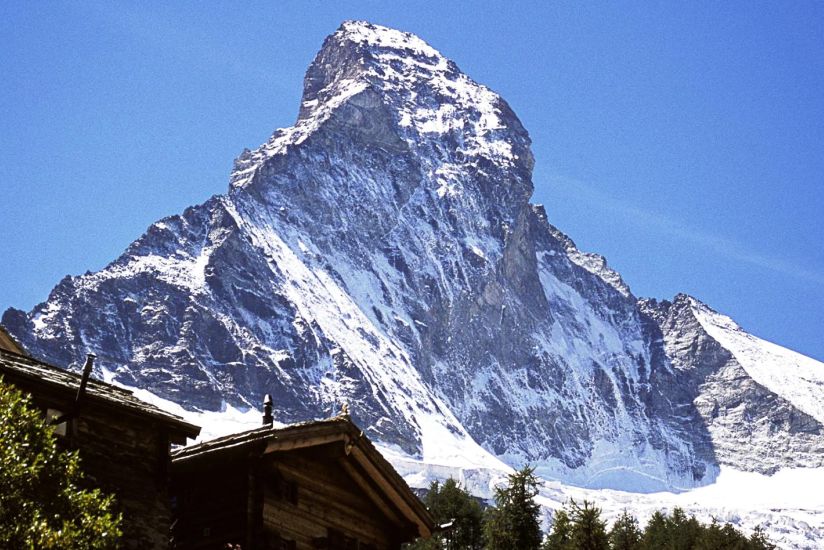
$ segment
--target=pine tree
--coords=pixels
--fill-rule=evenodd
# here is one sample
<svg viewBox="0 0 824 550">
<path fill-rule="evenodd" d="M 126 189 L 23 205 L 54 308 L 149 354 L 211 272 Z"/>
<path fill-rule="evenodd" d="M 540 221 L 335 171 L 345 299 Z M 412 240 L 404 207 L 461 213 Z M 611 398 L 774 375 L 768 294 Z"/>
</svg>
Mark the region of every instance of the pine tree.
<svg viewBox="0 0 824 550">
<path fill-rule="evenodd" d="M 120 535 L 120 517 L 113 513 L 113 499 L 95 490 L 85 490 L 78 487 L 82 477 L 79 458 L 76 452 L 65 452 L 58 448 L 52 429 L 31 405 L 28 397 L 0 380 L 0 544 L 1 548 L 104 550 L 117 548 Z"/>
<path fill-rule="evenodd" d="M 559 509 L 554 512 L 552 528 L 541 547 L 541 550 L 570 550 L 572 525 L 568 514 L 565 509 Z"/>
<path fill-rule="evenodd" d="M 714 518 L 709 526 L 704 526 L 694 546 L 694 550 L 748 550 L 749 546 L 749 541 L 738 531 L 728 523 L 721 526 Z"/>
<path fill-rule="evenodd" d="M 539 519 L 540 509 L 534 498 L 537 494 L 538 479 L 534 475 L 534 469 L 528 466 L 510 475 L 508 486 L 495 489 L 496 507 L 489 509 L 484 526 L 484 531 L 486 546 L 489 550 L 539 550 L 542 537 Z"/>
<path fill-rule="evenodd" d="M 452 522 L 452 527 L 445 533 L 439 533 L 429 539 L 419 541 L 407 547 L 411 550 L 428 550 L 446 548 L 453 550 L 476 550 L 482 548 L 482 528 L 483 512 L 479 502 L 475 499 L 453 479 L 449 478 L 441 485 L 437 480 L 431 483 L 424 502 L 437 524 L 441 525 Z"/>
<path fill-rule="evenodd" d="M 601 510 L 588 501 L 583 500 L 583 506 L 579 506 L 573 499 L 570 504 L 570 519 L 572 524 L 571 541 L 572 548 L 576 550 L 609 550 L 609 541 L 606 529 L 606 523 L 600 518 Z"/>
<path fill-rule="evenodd" d="M 667 517 L 660 511 L 655 511 L 652 515 L 645 528 L 642 537 L 642 548 L 645 550 L 657 550 L 666 548 L 668 539 Z"/>
<path fill-rule="evenodd" d="M 609 534 L 609 541 L 612 550 L 639 550 L 641 547 L 641 537 L 642 533 L 639 528 L 637 519 L 634 517 L 625 509 L 621 515 L 616 520 Z"/>
<path fill-rule="evenodd" d="M 776 545 L 771 542 L 765 533 L 761 526 L 756 527 L 749 540 L 750 548 L 753 550 L 776 550 Z"/>
<path fill-rule="evenodd" d="M 694 546 L 699 537 L 702 530 L 701 524 L 692 516 L 688 518 L 682 508 L 676 507 L 673 511 L 672 515 L 666 519 L 666 523 L 669 547 L 673 550 L 691 550 Z"/>
</svg>

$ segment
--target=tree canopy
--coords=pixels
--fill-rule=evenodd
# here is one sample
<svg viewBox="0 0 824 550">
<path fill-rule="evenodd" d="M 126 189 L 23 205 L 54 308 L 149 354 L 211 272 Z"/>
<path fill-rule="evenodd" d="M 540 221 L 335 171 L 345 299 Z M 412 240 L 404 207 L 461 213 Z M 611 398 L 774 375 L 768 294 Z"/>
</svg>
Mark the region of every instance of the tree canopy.
<svg viewBox="0 0 824 550">
<path fill-rule="evenodd" d="M 582 506 L 571 500 L 565 508 L 555 511 L 552 527 L 541 550 L 771 550 L 775 548 L 759 527 L 749 538 L 729 523 L 721 525 L 717 520 L 705 525 L 692 516 L 688 517 L 682 509 L 676 508 L 669 515 L 663 511 L 654 512 L 643 530 L 639 528 L 637 519 L 625 510 L 617 517 L 607 535 L 605 522 L 600 519 L 600 509 L 585 501 Z"/>
<path fill-rule="evenodd" d="M 452 524 L 443 532 L 437 533 L 427 540 L 419 541 L 408 547 L 415 550 L 433 550 L 447 547 L 451 550 L 480 550 L 483 546 L 482 528 L 483 524 L 483 512 L 480 502 L 473 497 L 453 479 L 449 478 L 443 484 L 436 481 L 432 482 L 426 495 L 423 500 L 438 525 Z"/>
<path fill-rule="evenodd" d="M 484 531 L 486 546 L 489 550 L 510 550 L 516 548 L 522 550 L 538 550 L 543 537 L 540 525 L 540 508 L 534 499 L 538 492 L 538 481 L 533 468 L 527 466 L 510 475 L 507 486 L 495 489 L 495 507 L 488 510 Z"/>
<path fill-rule="evenodd" d="M 609 533 L 610 548 L 613 550 L 638 550 L 640 547 L 641 537 L 642 533 L 638 525 L 638 521 L 625 509 L 619 517 L 615 521 Z"/>
<path fill-rule="evenodd" d="M 51 549 L 106 550 L 116 548 L 121 535 L 119 515 L 113 511 L 113 497 L 102 494 L 98 489 L 81 489 L 82 475 L 79 454 L 62 450 L 58 447 L 53 430 L 38 411 L 31 406 L 29 398 L 0 379 L 0 547 L 26 549 Z"/>
</svg>

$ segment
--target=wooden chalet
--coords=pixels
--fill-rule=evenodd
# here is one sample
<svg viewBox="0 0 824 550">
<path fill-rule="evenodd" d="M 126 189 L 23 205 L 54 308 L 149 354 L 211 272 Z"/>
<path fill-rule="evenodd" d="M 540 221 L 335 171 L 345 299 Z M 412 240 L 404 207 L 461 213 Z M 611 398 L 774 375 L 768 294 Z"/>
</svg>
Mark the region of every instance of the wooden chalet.
<svg viewBox="0 0 824 550">
<path fill-rule="evenodd" d="M 82 376 L 23 355 L 6 345 L 0 345 L 0 378 L 32 396 L 32 401 L 51 421 L 62 446 L 80 451 L 82 469 L 89 485 L 115 495 L 119 511 L 123 514 L 123 547 L 138 549 L 168 548 L 171 522 L 170 477 L 170 444 L 182 444 L 199 434 L 200 428 L 138 399 L 129 391 L 90 378 L 93 356 L 88 357 Z"/>
<path fill-rule="evenodd" d="M 377 550 L 399 549 L 402 543 L 429 536 L 433 529 L 433 520 L 423 504 L 357 426 L 345 415 L 275 429 L 270 425 L 176 450 L 172 454 L 173 488 L 175 503 L 174 547 L 181 549 L 241 548 L 245 550 L 279 550 L 332 549 Z"/>
</svg>

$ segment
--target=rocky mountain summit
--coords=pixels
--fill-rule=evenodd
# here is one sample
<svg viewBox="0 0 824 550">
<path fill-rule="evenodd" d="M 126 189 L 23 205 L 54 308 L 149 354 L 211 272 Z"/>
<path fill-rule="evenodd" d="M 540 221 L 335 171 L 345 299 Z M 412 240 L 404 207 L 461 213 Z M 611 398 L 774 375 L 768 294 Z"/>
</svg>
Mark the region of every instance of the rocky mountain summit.
<svg viewBox="0 0 824 550">
<path fill-rule="evenodd" d="M 77 362 L 92 348 L 106 376 L 198 410 L 256 406 L 264 392 L 274 394 L 277 420 L 288 422 L 324 416 L 348 402 L 355 421 L 386 448 L 425 465 L 458 464 L 480 469 L 531 462 L 542 475 L 586 487 L 643 490 L 684 489 L 713 482 L 721 464 L 769 474 L 784 466 L 824 466 L 824 365 L 756 338 L 694 298 L 679 294 L 673 301 L 639 300 L 601 256 L 579 251 L 571 239 L 550 224 L 543 206 L 531 204 L 533 159 L 528 133 L 505 101 L 414 35 L 352 20 L 328 37 L 306 74 L 298 121 L 235 160 L 228 192 L 158 222 L 102 271 L 63 279 L 33 311 L 6 310 L 2 324 L 35 355 L 62 365 Z"/>
</svg>

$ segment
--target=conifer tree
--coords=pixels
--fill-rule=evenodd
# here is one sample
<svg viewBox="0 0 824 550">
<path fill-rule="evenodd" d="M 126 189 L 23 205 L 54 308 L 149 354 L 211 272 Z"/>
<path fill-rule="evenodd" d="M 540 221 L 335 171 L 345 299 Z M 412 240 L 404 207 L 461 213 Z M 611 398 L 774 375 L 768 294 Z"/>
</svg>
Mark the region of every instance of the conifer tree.
<svg viewBox="0 0 824 550">
<path fill-rule="evenodd" d="M 673 511 L 671 516 L 666 519 L 667 535 L 668 542 L 670 550 L 691 550 L 694 546 L 700 535 L 702 529 L 700 523 L 692 516 L 688 518 L 682 508 L 676 507 Z"/>
<path fill-rule="evenodd" d="M 609 535 L 610 546 L 612 550 L 639 550 L 641 547 L 641 537 L 642 533 L 638 525 L 638 521 L 625 509 L 619 517 L 615 521 Z"/>
<path fill-rule="evenodd" d="M 646 550 L 665 549 L 668 540 L 667 517 L 660 511 L 655 511 L 652 515 L 645 528 L 642 538 L 642 548 Z"/>
<path fill-rule="evenodd" d="M 541 550 L 569 550 L 571 542 L 571 535 L 572 525 L 568 514 L 565 509 L 559 509 L 554 512 L 552 528 L 541 547 Z"/>
<path fill-rule="evenodd" d="M 750 547 L 753 550 L 775 550 L 776 546 L 770 540 L 759 524 L 752 533 L 750 537 Z"/>
<path fill-rule="evenodd" d="M 721 526 L 714 518 L 709 526 L 704 526 L 694 546 L 694 550 L 747 550 L 749 542 L 743 535 L 728 523 Z"/>
<path fill-rule="evenodd" d="M 476 500 L 451 477 L 442 484 L 437 481 L 431 483 L 427 494 L 424 499 L 424 503 L 432 515 L 438 525 L 452 523 L 451 528 L 445 533 L 439 533 L 426 540 L 421 540 L 407 547 L 411 550 L 431 550 L 445 548 L 452 550 L 476 550 L 482 548 L 482 527 L 483 513 L 480 503 Z"/>
<path fill-rule="evenodd" d="M 585 499 L 580 507 L 573 499 L 570 504 L 570 519 L 572 524 L 571 535 L 571 547 L 575 550 L 609 550 L 609 541 L 606 529 L 606 523 L 600 518 L 601 510 Z"/>
<path fill-rule="evenodd" d="M 538 492 L 538 480 L 534 475 L 534 469 L 528 466 L 510 475 L 508 486 L 496 488 L 495 493 L 496 506 L 488 510 L 484 531 L 486 548 L 490 550 L 538 550 L 541 544 L 542 536 L 539 519 L 540 509 L 534 498 Z"/>
<path fill-rule="evenodd" d="M 761 526 L 756 527 L 749 540 L 750 548 L 753 550 L 775 550 L 777 546 L 769 540 Z"/>
</svg>

